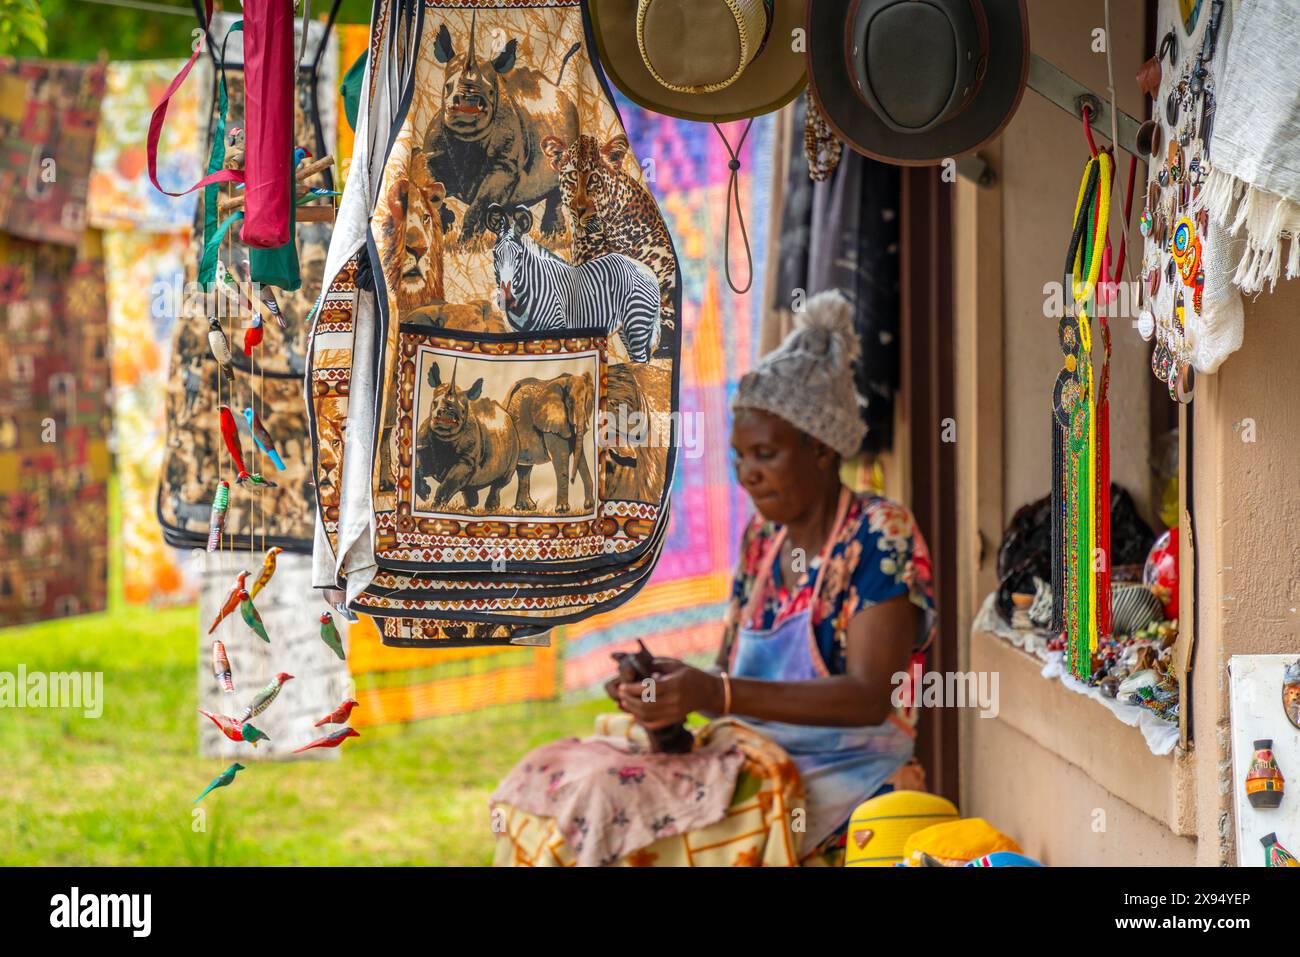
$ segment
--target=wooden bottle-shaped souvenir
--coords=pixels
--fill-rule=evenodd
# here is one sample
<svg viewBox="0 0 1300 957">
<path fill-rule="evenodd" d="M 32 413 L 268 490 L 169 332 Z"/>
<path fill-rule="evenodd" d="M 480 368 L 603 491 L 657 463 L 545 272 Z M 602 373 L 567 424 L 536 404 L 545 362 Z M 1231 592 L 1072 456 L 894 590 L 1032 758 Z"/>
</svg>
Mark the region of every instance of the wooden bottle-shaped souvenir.
<svg viewBox="0 0 1300 957">
<path fill-rule="evenodd" d="M 1300 867 L 1300 862 L 1278 842 L 1276 833 L 1271 833 L 1261 838 L 1261 843 L 1265 849 L 1266 858 L 1265 867 Z"/>
<path fill-rule="evenodd" d="M 1284 777 L 1277 764 L 1272 749 L 1272 739 L 1263 739 L 1254 741 L 1254 753 L 1246 778 L 1245 786 L 1248 799 L 1255 809 L 1270 809 L 1278 807 L 1281 803 L 1284 795 Z"/>
</svg>

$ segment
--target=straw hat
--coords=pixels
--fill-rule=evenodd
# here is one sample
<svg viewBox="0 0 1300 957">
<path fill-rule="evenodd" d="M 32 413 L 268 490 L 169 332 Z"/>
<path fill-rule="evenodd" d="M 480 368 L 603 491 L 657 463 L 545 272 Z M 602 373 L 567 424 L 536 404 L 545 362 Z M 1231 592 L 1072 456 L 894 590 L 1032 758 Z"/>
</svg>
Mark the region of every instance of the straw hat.
<svg viewBox="0 0 1300 957">
<path fill-rule="evenodd" d="M 898 165 L 932 165 L 979 148 L 998 134 L 1014 114 L 1026 85 L 1030 45 L 1025 0 L 819 0 L 809 5 L 807 61 L 811 91 L 832 129 L 855 150 L 878 160 Z"/>
<path fill-rule="evenodd" d="M 751 117 L 776 110 L 796 97 L 807 81 L 806 64 L 802 50 L 795 52 L 793 31 L 803 29 L 808 0 L 591 0 L 588 7 L 601 64 L 613 84 L 631 100 L 650 111 L 690 120 L 720 122 Z"/>
</svg>

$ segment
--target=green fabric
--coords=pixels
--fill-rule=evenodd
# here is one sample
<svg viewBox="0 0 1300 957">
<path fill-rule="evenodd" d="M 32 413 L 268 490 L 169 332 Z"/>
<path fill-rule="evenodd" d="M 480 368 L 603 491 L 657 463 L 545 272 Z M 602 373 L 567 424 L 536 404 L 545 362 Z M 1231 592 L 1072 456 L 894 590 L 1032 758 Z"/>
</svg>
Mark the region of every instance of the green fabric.
<svg viewBox="0 0 1300 957">
<path fill-rule="evenodd" d="M 297 291 L 301 285 L 296 235 L 296 203 L 290 202 L 289 242 L 273 249 L 249 248 L 250 279 L 258 284 L 274 286 L 287 292 Z"/>
<path fill-rule="evenodd" d="M 339 91 L 344 103 L 344 111 L 350 127 L 355 131 L 361 90 L 368 52 L 361 55 L 346 73 L 340 87 Z"/>
<path fill-rule="evenodd" d="M 218 210 L 219 184 L 212 184 L 204 188 L 204 247 L 199 267 L 198 280 L 203 287 L 208 288 L 215 280 L 220 238 L 218 234 Z M 223 41 L 218 90 L 218 107 L 207 171 L 209 175 L 223 169 L 225 158 L 226 119 L 229 105 L 224 64 L 227 45 L 232 34 L 243 31 L 243 21 L 233 23 Z"/>
</svg>

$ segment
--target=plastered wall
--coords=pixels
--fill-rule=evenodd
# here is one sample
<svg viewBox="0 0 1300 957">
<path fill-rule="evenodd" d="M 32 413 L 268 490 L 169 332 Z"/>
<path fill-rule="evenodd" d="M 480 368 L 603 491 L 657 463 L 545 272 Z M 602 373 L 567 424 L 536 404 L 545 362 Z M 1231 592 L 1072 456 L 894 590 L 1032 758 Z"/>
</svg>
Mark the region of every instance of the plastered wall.
<svg viewBox="0 0 1300 957">
<path fill-rule="evenodd" d="M 1228 736 L 1227 661 L 1233 654 L 1300 654 L 1300 279 L 1280 284 L 1276 292 L 1247 302 L 1243 348 L 1229 357 L 1215 376 L 1200 378 L 1193 406 L 1193 515 L 1199 601 L 1192 676 L 1192 724 L 1197 760 L 1196 776 L 1200 864 L 1214 865 L 1235 861 L 1231 826 L 1231 762 Z M 1300 779 L 1300 754 L 1277 756 L 1290 780 Z"/>
</svg>

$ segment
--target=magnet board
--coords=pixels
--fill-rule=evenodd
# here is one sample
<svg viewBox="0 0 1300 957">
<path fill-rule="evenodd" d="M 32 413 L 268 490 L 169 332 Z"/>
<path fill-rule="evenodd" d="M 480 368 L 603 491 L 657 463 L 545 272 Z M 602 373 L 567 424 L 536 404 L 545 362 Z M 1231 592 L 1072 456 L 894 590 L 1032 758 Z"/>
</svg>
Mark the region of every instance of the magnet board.
<svg viewBox="0 0 1300 957">
<path fill-rule="evenodd" d="M 1300 846 L 1300 732 L 1289 721 L 1284 711 L 1282 699 L 1283 674 L 1285 667 L 1300 658 L 1300 648 L 1295 653 L 1286 655 L 1234 655 L 1229 661 L 1232 780 L 1238 866 L 1262 867 L 1265 863 L 1265 851 L 1259 840 L 1271 832 L 1276 832 L 1278 841 L 1294 854 Z M 1276 761 L 1286 780 L 1286 792 L 1279 808 L 1258 810 L 1252 807 L 1246 797 L 1245 782 L 1253 754 L 1253 741 L 1271 738 Z"/>
</svg>

